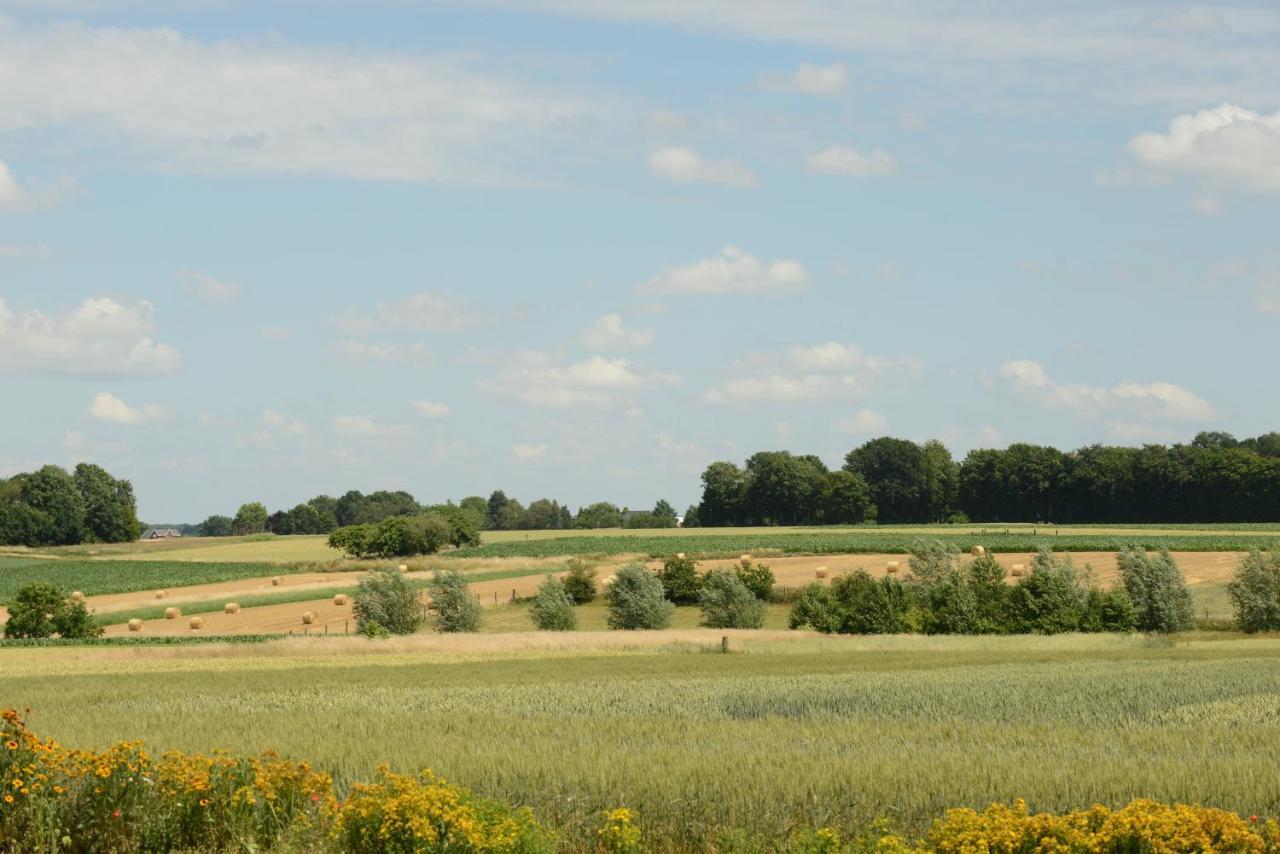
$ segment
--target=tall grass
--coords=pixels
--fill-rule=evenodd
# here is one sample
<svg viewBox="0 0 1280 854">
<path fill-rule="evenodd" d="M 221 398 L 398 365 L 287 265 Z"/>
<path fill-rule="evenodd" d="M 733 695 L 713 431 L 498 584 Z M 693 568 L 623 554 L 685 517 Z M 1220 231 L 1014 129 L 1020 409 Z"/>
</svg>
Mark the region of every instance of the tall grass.
<svg viewBox="0 0 1280 854">
<path fill-rule="evenodd" d="M 100 747 L 124 738 L 144 738 L 151 748 L 260 750 L 273 747 L 336 772 L 340 782 L 366 777 L 382 761 L 404 770 L 425 766 L 484 794 L 532 806 L 542 820 L 568 829 L 570 841 L 586 842 L 603 809 L 623 804 L 638 809 L 648 838 L 659 848 L 704 849 L 730 829 L 770 843 L 796 828 L 830 824 L 851 830 L 883 814 L 907 830 L 921 830 L 946 807 L 1025 797 L 1034 809 L 1066 809 L 1098 802 L 1118 807 L 1136 795 L 1221 806 L 1249 815 L 1280 813 L 1275 771 L 1280 754 L 1280 640 L 1149 642 L 1141 637 L 828 639 L 750 646 L 740 655 L 574 652 L 427 658 L 397 646 L 389 655 L 310 654 L 325 650 L 355 650 L 353 643 L 292 645 L 273 658 L 269 645 L 207 657 L 183 650 L 155 650 L 164 657 L 60 658 L 71 651 L 0 651 L 0 706 L 30 706 L 32 727 L 66 742 Z"/>
</svg>

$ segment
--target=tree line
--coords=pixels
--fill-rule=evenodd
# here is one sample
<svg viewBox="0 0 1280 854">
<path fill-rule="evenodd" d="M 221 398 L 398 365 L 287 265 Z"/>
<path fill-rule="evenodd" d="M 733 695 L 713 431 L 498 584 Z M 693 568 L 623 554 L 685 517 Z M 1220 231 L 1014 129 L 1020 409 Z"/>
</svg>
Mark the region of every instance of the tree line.
<svg viewBox="0 0 1280 854">
<path fill-rule="evenodd" d="M 599 502 L 582 507 L 575 514 L 568 506 L 549 498 L 536 499 L 527 506 L 497 489 L 487 499 L 482 496 L 469 496 L 458 502 L 431 505 L 421 504 L 407 491 L 377 491 L 367 494 L 354 489 L 337 498 L 326 495 L 317 496 L 290 509 L 271 512 L 260 502 L 249 502 L 240 506 L 234 516 L 212 515 L 196 526 L 201 536 L 238 536 L 265 532 L 282 535 L 307 534 L 330 534 L 342 528 L 380 524 L 390 518 L 415 517 L 432 511 L 450 519 L 461 518 L 465 527 L 477 530 L 541 530 L 615 528 L 619 527 L 642 528 L 676 527 L 678 517 L 674 507 L 666 500 L 659 500 L 651 511 L 633 512 L 609 502 Z"/>
<path fill-rule="evenodd" d="M 136 510 L 136 501 L 131 482 L 114 477 L 99 465 L 80 462 L 71 473 L 58 466 L 47 465 L 33 472 L 17 474 L 7 479 L 0 479 L 0 545 L 18 545 L 34 547 L 73 545 L 90 542 L 122 542 L 139 539 L 141 529 Z"/>
<path fill-rule="evenodd" d="M 841 469 L 831 471 L 819 457 L 775 450 L 754 454 L 741 466 L 731 462 L 713 462 L 702 472 L 702 501 L 687 512 L 685 526 L 797 525 L 878 523 L 997 522 L 1033 521 L 1066 523 L 1155 522 L 1251 522 L 1280 520 L 1280 432 L 1239 441 L 1227 433 L 1205 431 L 1186 444 L 1125 447 L 1094 445 L 1067 452 L 1048 446 L 1019 443 L 1000 449 L 974 449 L 958 464 L 941 441 L 918 442 L 890 437 L 875 438 L 848 453 Z"/>
</svg>

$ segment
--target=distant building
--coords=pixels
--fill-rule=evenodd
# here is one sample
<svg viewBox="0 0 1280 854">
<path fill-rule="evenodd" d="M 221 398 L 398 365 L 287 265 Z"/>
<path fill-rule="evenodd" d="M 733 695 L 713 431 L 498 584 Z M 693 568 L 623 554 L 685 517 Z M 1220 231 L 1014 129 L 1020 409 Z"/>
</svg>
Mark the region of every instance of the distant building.
<svg viewBox="0 0 1280 854">
<path fill-rule="evenodd" d="M 178 529 L 172 528 L 149 528 L 142 533 L 141 540 L 152 540 L 174 538 L 180 538 L 182 535 Z"/>
</svg>

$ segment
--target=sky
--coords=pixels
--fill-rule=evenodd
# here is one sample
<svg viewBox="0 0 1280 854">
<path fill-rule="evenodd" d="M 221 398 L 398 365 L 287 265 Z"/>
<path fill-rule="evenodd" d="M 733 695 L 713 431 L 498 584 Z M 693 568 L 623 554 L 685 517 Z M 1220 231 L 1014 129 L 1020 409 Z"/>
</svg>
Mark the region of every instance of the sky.
<svg viewBox="0 0 1280 854">
<path fill-rule="evenodd" d="M 837 467 L 848 450 L 879 434 L 944 441 L 955 454 L 1022 440 L 1064 447 L 1182 441 L 1207 428 L 1248 437 L 1280 427 L 1272 370 L 1280 350 L 1280 11 L 1271 3 L 1216 5 L 1048 0 L 1020 5 L 912 0 L 503 0 L 479 1 L 0 0 L 0 475 L 88 459 L 133 482 L 146 521 L 195 521 L 254 499 L 282 509 L 320 493 L 405 488 L 426 503 L 502 489 L 525 502 L 546 495 L 576 507 L 601 499 L 636 508 L 696 502 L 705 464 L 777 448 L 816 454 Z"/>
</svg>

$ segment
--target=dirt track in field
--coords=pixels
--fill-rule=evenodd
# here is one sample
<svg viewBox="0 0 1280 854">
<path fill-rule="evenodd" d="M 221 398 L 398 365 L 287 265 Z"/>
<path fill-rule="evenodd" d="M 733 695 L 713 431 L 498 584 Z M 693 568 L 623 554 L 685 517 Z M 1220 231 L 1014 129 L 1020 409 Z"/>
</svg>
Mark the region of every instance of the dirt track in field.
<svg viewBox="0 0 1280 854">
<path fill-rule="evenodd" d="M 142 635 L 281 633 L 336 634 L 355 630 L 350 605 L 334 605 L 332 597 L 319 594 L 322 589 L 351 586 L 359 576 L 354 573 L 314 573 L 281 577 L 280 587 L 271 586 L 269 577 L 171 590 L 168 598 L 157 600 L 151 592 L 92 598 L 89 605 L 100 613 L 154 605 L 170 605 L 221 598 L 234 601 L 235 595 L 314 589 L 319 593 L 315 600 L 242 609 L 238 614 L 204 613 L 204 629 L 191 630 L 186 616 L 175 620 L 145 620 Z M 875 576 L 887 575 L 889 564 L 897 562 L 899 576 L 908 573 L 907 556 L 899 554 L 863 554 L 764 558 L 781 587 L 799 587 L 816 580 L 820 571 L 826 574 L 825 582 L 861 568 Z M 1189 585 L 1221 584 L 1229 580 L 1241 554 L 1235 551 L 1175 554 Z M 531 596 L 544 579 L 542 573 L 528 576 L 472 583 L 471 587 L 482 603 L 489 606 L 510 601 L 513 594 L 522 598 Z M 1080 571 L 1090 564 L 1099 582 L 1108 586 L 1119 577 L 1114 552 L 1084 552 L 1071 555 Z M 1029 568 L 1032 554 L 996 554 L 996 559 L 1011 573 L 1018 564 Z M 733 566 L 734 560 L 710 560 L 699 563 L 700 571 Z M 617 564 L 599 567 L 596 580 L 602 582 L 610 578 Z M 127 625 L 109 626 L 107 635 L 128 635 Z M 316 615 L 312 624 L 305 624 L 302 616 L 309 611 Z M 430 573 L 409 573 L 410 577 L 425 578 Z M 653 561 L 649 565 L 657 569 L 661 562 Z"/>
</svg>

